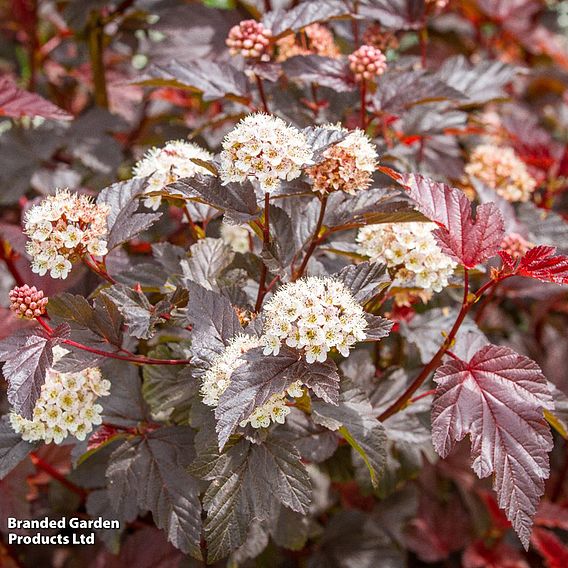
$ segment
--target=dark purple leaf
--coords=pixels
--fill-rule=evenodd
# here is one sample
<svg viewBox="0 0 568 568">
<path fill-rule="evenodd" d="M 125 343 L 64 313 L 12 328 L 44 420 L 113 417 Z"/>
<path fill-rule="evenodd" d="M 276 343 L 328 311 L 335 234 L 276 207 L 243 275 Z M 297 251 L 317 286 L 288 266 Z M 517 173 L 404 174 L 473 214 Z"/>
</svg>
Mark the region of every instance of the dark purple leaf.
<svg viewBox="0 0 568 568">
<path fill-rule="evenodd" d="M 53 347 L 69 336 L 69 325 L 62 324 L 49 336 L 41 329 L 24 329 L 0 341 L 0 361 L 4 362 L 3 373 L 8 383 L 8 390 L 7 397 L 15 412 L 25 418 L 31 420 L 34 408 L 41 392 L 41 388 L 45 381 L 46 375 L 53 362 Z"/>
<path fill-rule="evenodd" d="M 282 64 L 284 72 L 290 79 L 308 84 L 315 83 L 321 86 L 330 88 L 338 92 L 346 92 L 353 91 L 356 85 L 345 60 L 332 58 L 316 55 L 299 55 L 288 59 Z"/>
<path fill-rule="evenodd" d="M 362 262 L 356 265 L 349 265 L 341 270 L 337 275 L 337 279 L 344 283 L 359 303 L 364 303 L 388 286 L 390 282 L 390 278 L 386 271 L 386 266 L 379 263 Z"/>
</svg>

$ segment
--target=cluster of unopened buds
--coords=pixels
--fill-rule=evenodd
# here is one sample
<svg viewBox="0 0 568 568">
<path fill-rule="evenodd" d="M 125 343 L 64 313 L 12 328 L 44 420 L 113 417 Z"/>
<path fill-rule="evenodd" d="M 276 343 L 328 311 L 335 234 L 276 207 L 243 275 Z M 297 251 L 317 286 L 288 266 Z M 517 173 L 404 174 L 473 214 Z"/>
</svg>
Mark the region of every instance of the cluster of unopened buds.
<svg viewBox="0 0 568 568">
<path fill-rule="evenodd" d="M 396 49 L 399 45 L 399 41 L 394 33 L 383 29 L 381 25 L 377 23 L 372 23 L 365 31 L 363 35 L 363 43 L 366 45 L 372 46 L 384 52 L 390 49 Z"/>
<path fill-rule="evenodd" d="M 363 309 L 343 283 L 332 278 L 308 277 L 282 286 L 272 297 L 263 310 L 265 319 L 261 341 L 266 355 L 279 353 L 283 342 L 288 346 L 302 351 L 308 363 L 323 362 L 327 359 L 329 351 L 335 347 L 345 358 L 355 343 L 365 340 L 367 323 Z"/>
<path fill-rule="evenodd" d="M 457 265 L 450 257 L 443 253 L 438 245 L 432 232 L 436 227 L 436 223 L 430 223 L 408 222 L 410 223 L 389 223 L 367 226 L 360 229 L 357 236 L 357 241 L 359 245 L 358 252 L 376 262 L 384 263 L 390 270 L 393 279 L 392 286 L 402 288 L 418 288 L 433 292 L 439 292 L 446 286 Z"/>
<path fill-rule="evenodd" d="M 65 279 L 72 267 L 72 263 L 80 259 L 85 255 L 103 256 L 107 254 L 107 226 L 106 222 L 109 211 L 107 204 L 94 204 L 88 196 L 71 193 L 67 190 L 57 190 L 55 195 L 49 196 L 38 205 L 32 207 L 27 213 L 25 219 L 25 232 L 29 238 L 26 249 L 32 259 L 32 271 L 42 276 L 49 272 L 51 277 Z"/>
<path fill-rule="evenodd" d="M 38 289 L 34 286 L 31 287 L 25 283 L 23 286 L 15 287 L 9 292 L 10 306 L 11 311 L 15 313 L 17 317 L 25 319 L 34 319 L 45 314 L 48 298 L 44 296 L 44 292 Z"/>
<path fill-rule="evenodd" d="M 261 113 L 255 113 L 244 118 L 228 133 L 223 142 L 223 150 L 221 154 L 221 163 L 220 176 L 224 184 L 231 182 L 243 182 L 248 179 L 257 179 L 263 192 L 272 193 L 279 188 L 281 180 L 293 180 L 301 175 L 303 166 L 311 163 L 313 152 L 304 134 L 294 127 L 287 125 L 281 118 Z"/>
<path fill-rule="evenodd" d="M 213 361 L 212 365 L 204 375 L 200 391 L 202 395 L 204 404 L 213 407 L 218 406 L 220 398 L 230 384 L 232 373 L 244 362 L 241 356 L 251 349 L 261 344 L 259 338 L 242 334 L 234 337 L 224 351 Z M 244 427 L 249 424 L 254 428 L 267 428 L 272 422 L 283 424 L 291 409 L 287 405 L 289 397 L 294 398 L 302 396 L 303 392 L 300 382 L 295 382 L 282 393 L 272 395 L 267 402 L 255 408 L 253 412 L 247 419 L 242 421 L 240 425 Z"/>
<path fill-rule="evenodd" d="M 277 61 L 284 61 L 292 57 L 300 55 L 308 55 L 313 54 L 333 58 L 337 58 L 341 55 L 339 49 L 335 43 L 333 35 L 328 28 L 318 23 L 314 23 L 306 27 L 300 32 L 298 36 L 290 34 L 277 41 L 278 51 Z"/>
<path fill-rule="evenodd" d="M 307 168 L 306 172 L 313 184 L 313 190 L 322 194 L 337 190 L 341 190 L 353 194 L 358 190 L 367 189 L 371 182 L 372 175 L 375 170 L 378 156 L 373 143 L 360 128 L 350 132 L 339 125 L 325 125 L 326 129 L 339 131 L 347 135 L 342 141 L 326 149 L 323 155 L 324 159 L 315 165 Z"/>
<path fill-rule="evenodd" d="M 363 45 L 358 49 L 349 55 L 349 66 L 357 82 L 368 81 L 383 74 L 387 68 L 386 58 L 381 50 L 371 45 Z"/>
<path fill-rule="evenodd" d="M 141 160 L 136 163 L 133 169 L 133 177 L 138 178 L 148 177 L 148 183 L 144 193 L 153 194 L 145 198 L 144 204 L 148 207 L 155 210 L 160 206 L 162 198 L 160 194 L 168 184 L 174 183 L 180 179 L 193 177 L 197 174 L 211 175 L 211 171 L 195 161 L 210 162 L 213 158 L 212 154 L 196 144 L 180 140 L 168 141 L 162 148 L 152 148 L 147 151 Z"/>
<path fill-rule="evenodd" d="M 495 190 L 498 195 L 511 202 L 526 202 L 535 190 L 537 185 L 536 181 L 530 174 L 525 164 L 511 147 L 501 147 L 490 144 L 483 144 L 478 146 L 473 150 L 468 163 L 465 167 L 465 171 L 468 175 L 476 178 Z"/>
<path fill-rule="evenodd" d="M 40 396 L 35 406 L 32 419 L 29 420 L 13 412 L 10 415 L 10 421 L 14 430 L 22 435 L 23 440 L 32 442 L 37 441 L 60 444 L 70 435 L 82 441 L 93 430 L 93 426 L 101 424 L 103 407 L 96 403 L 98 397 L 108 396 L 110 392 L 110 381 L 103 379 L 99 368 L 90 368 L 74 373 L 61 373 L 52 369 L 48 371 L 45 382 L 42 386 Z"/>
<path fill-rule="evenodd" d="M 515 259 L 523 257 L 529 250 L 535 246 L 534 243 L 527 240 L 521 235 L 517 233 L 511 233 L 506 235 L 501 243 L 501 249 Z"/>
<path fill-rule="evenodd" d="M 272 34 L 270 29 L 268 29 L 260 22 L 251 19 L 242 21 L 238 24 L 232 27 L 226 40 L 226 44 L 229 48 L 231 55 L 240 55 L 247 59 L 257 59 L 262 61 L 266 61 L 270 60 L 271 48 L 271 40 Z"/>
</svg>

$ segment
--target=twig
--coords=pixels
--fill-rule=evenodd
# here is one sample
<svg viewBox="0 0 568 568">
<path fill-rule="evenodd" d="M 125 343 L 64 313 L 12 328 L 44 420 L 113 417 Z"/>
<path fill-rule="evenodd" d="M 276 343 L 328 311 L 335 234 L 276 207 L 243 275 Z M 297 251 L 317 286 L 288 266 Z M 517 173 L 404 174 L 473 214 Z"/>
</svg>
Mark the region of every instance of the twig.
<svg viewBox="0 0 568 568">
<path fill-rule="evenodd" d="M 92 73 L 94 88 L 94 98 L 97 105 L 103 108 L 108 108 L 108 97 L 104 61 L 104 24 L 101 20 L 101 15 L 97 12 L 93 12 L 90 19 L 87 29 L 88 44 Z"/>
<path fill-rule="evenodd" d="M 321 198 L 320 212 L 316 227 L 311 239 L 310 244 L 302 262 L 298 270 L 294 272 L 292 280 L 295 281 L 303 275 L 309 260 L 316 248 L 318 243 L 320 242 L 320 236 L 319 234 L 323 225 L 323 221 L 325 216 L 325 212 L 327 203 L 327 195 L 323 195 Z"/>
<path fill-rule="evenodd" d="M 128 355 L 121 355 L 117 353 L 106 352 L 66 338 L 61 340 L 63 344 L 80 349 L 84 351 L 104 357 L 125 361 L 137 364 L 156 365 L 188 365 L 192 360 L 160 359 L 130 354 Z M 37 320 L 50 336 L 53 334 L 53 329 L 42 317 L 37 318 Z"/>
<path fill-rule="evenodd" d="M 365 132 L 367 126 L 366 109 L 366 98 L 367 86 L 366 81 L 365 79 L 361 82 L 360 91 L 360 117 L 361 129 Z"/>
<path fill-rule="evenodd" d="M 70 481 L 50 464 L 46 462 L 34 452 L 30 452 L 30 458 L 34 466 L 38 469 L 43 471 L 56 480 L 69 490 L 78 495 L 83 499 L 86 497 L 88 492 L 83 488 L 78 486 Z"/>
<path fill-rule="evenodd" d="M 264 207 L 264 221 L 262 226 L 263 238 L 263 249 L 267 249 L 270 244 L 270 228 L 269 224 L 270 220 L 269 214 L 270 200 L 270 194 L 265 192 Z M 265 295 L 267 291 L 266 284 L 266 279 L 268 272 L 268 268 L 265 262 L 263 262 L 261 272 L 257 297 L 255 305 L 255 312 L 259 312 Z"/>
<path fill-rule="evenodd" d="M 264 112 L 265 112 L 270 115 L 270 111 L 268 106 L 264 88 L 263 80 L 262 79 L 259 75 L 255 74 L 256 81 L 263 107 Z"/>
</svg>

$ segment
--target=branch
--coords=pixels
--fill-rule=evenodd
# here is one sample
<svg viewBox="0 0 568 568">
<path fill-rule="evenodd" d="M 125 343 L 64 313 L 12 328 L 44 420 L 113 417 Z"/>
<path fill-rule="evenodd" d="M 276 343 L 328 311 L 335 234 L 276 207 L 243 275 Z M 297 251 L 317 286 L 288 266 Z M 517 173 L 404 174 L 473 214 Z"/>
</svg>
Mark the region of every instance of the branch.
<svg viewBox="0 0 568 568">
<path fill-rule="evenodd" d="M 263 249 L 267 249 L 270 243 L 269 211 L 270 203 L 270 197 L 269 193 L 265 193 L 264 206 L 264 221 L 262 226 L 263 240 Z M 265 262 L 263 262 L 261 272 L 257 297 L 255 305 L 255 312 L 259 312 L 262 306 L 263 299 L 267 292 L 266 285 L 266 278 L 268 273 L 268 269 Z"/>
</svg>

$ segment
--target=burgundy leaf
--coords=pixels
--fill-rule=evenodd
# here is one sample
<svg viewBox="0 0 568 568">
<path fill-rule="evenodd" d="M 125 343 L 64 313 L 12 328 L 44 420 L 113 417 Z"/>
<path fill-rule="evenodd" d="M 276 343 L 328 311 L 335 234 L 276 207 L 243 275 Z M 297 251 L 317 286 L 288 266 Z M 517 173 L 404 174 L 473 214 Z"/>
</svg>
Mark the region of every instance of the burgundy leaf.
<svg viewBox="0 0 568 568">
<path fill-rule="evenodd" d="M 457 442 L 469 435 L 471 440 L 472 468 L 481 479 L 494 474 L 493 486 L 497 493 L 499 506 L 503 508 L 524 546 L 528 547 L 533 517 L 544 489 L 544 481 L 549 475 L 548 453 L 552 447 L 550 428 L 543 417 L 543 409 L 553 409 L 553 404 L 546 380 L 536 363 L 506 347 L 487 345 L 478 351 L 469 362 L 458 359 L 449 361 L 437 370 L 434 379 L 438 385 L 432 409 L 432 436 L 435 449 L 443 458 L 448 455 Z"/>
<path fill-rule="evenodd" d="M 10 77 L 6 76 L 0 78 L 0 116 L 7 116 L 17 118 L 25 116 L 39 116 L 47 119 L 72 120 L 73 116 L 39 95 L 20 89 Z"/>
<path fill-rule="evenodd" d="M 517 268 L 516 275 L 523 276 L 534 278 L 546 282 L 552 282 L 560 284 L 568 284 L 568 257 L 563 255 L 555 255 L 556 249 L 555 247 L 541 245 L 533 248 L 528 251 L 521 260 Z"/>
<path fill-rule="evenodd" d="M 549 528 L 557 528 L 568 531 L 568 505 L 562 505 L 548 501 L 542 501 L 534 519 L 535 524 L 541 526 Z"/>
<path fill-rule="evenodd" d="M 411 198 L 417 203 L 419 211 L 440 226 L 433 232 L 439 245 L 446 254 L 467 268 L 472 268 L 495 255 L 498 251 L 504 235 L 504 220 L 495 203 L 484 203 L 476 208 L 476 219 L 473 219 L 472 206 L 463 192 L 440 182 L 436 182 L 420 175 L 403 174 L 400 182 L 406 187 Z"/>
<path fill-rule="evenodd" d="M 503 541 L 490 548 L 481 539 L 471 544 L 464 552 L 462 564 L 464 568 L 529 568 L 529 566 L 519 551 Z"/>
</svg>

